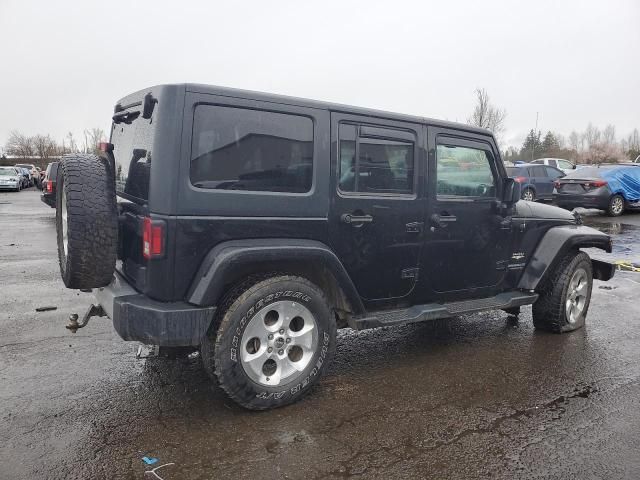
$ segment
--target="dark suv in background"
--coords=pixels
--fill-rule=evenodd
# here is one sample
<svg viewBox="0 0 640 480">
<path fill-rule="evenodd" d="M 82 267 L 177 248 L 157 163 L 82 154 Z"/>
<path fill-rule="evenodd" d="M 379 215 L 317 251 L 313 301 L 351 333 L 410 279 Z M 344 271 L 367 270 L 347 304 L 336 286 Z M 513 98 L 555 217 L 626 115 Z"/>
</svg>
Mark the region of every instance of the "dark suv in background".
<svg viewBox="0 0 640 480">
<path fill-rule="evenodd" d="M 527 201 L 544 200 L 553 200 L 554 189 L 556 180 L 565 176 L 564 172 L 556 167 L 543 165 L 531 164 L 519 164 L 512 167 L 507 166 L 506 169 L 508 175 L 521 185 L 522 199 Z"/>
<path fill-rule="evenodd" d="M 308 392 L 328 366 L 336 348 L 336 328 L 362 329 L 398 325 L 494 309 L 517 315 L 520 306 L 532 304 L 535 327 L 559 333 L 582 327 L 588 310 L 593 278 L 610 279 L 614 267 L 589 258 L 582 246 L 611 250 L 611 237 L 580 224 L 579 218 L 559 208 L 519 201 L 520 185 L 507 175 L 493 136 L 488 131 L 461 124 L 295 98 L 201 85 L 163 85 L 140 91 L 120 100 L 114 108 L 110 142 L 102 145 L 103 155 L 67 155 L 60 163 L 57 180 L 57 218 L 58 250 L 62 277 L 68 288 L 93 289 L 97 300 L 80 322 L 73 318 L 69 328 L 79 329 L 93 316 L 108 315 L 122 339 L 169 347 L 198 347 L 205 366 L 231 398 L 247 408 L 262 409 L 288 404 Z"/>
</svg>

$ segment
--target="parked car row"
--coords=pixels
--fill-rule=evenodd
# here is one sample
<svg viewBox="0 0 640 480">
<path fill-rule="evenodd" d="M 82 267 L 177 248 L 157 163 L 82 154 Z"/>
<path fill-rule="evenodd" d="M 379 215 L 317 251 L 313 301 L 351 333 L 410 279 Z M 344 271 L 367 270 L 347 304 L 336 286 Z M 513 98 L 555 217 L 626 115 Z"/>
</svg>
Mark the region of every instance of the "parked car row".
<svg viewBox="0 0 640 480">
<path fill-rule="evenodd" d="M 0 189 L 5 190 L 10 190 L 19 191 L 25 188 L 28 188 L 35 185 L 39 185 L 39 181 L 34 179 L 30 170 L 24 166 L 18 165 L 13 166 L 2 166 L 0 172 Z"/>
<path fill-rule="evenodd" d="M 521 184 L 523 201 L 552 201 L 561 208 L 572 209 L 578 207 L 599 209 L 611 216 L 618 216 L 628 210 L 640 209 L 640 165 L 636 163 L 591 165 L 582 165 L 578 168 L 566 160 L 546 158 L 534 160 L 530 163 L 518 163 L 514 166 L 506 166 L 508 175 Z"/>
</svg>

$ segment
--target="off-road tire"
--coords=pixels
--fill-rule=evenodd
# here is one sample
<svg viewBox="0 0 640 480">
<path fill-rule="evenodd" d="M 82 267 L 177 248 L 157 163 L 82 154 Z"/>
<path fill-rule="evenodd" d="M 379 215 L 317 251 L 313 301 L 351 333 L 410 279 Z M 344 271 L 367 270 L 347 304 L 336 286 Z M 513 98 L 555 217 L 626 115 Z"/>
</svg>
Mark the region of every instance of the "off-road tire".
<svg viewBox="0 0 640 480">
<path fill-rule="evenodd" d="M 593 272 L 590 258 L 586 253 L 573 250 L 565 256 L 538 288 L 539 298 L 533 305 L 532 310 L 533 322 L 536 329 L 557 333 L 569 332 L 583 327 L 588 310 L 593 286 Z M 584 307 L 581 315 L 573 324 L 569 322 L 566 312 L 566 306 L 569 284 L 573 275 L 579 268 L 584 269 L 588 279 L 588 290 Z"/>
<path fill-rule="evenodd" d="M 56 200 L 56 218 L 58 253 L 61 276 L 67 288 L 88 289 L 106 286 L 111 282 L 116 263 L 118 222 L 114 180 L 110 169 L 106 161 L 94 155 L 88 154 L 64 155 L 59 166 Z M 63 227 L 63 217 L 66 213 L 67 221 L 67 247 L 65 253 Z"/>
<path fill-rule="evenodd" d="M 283 406 L 298 400 L 310 391 L 327 368 L 334 356 L 336 344 L 336 324 L 334 316 L 322 291 L 314 284 L 302 277 L 275 274 L 276 276 L 251 277 L 231 290 L 225 297 L 221 304 L 209 334 L 204 340 L 201 346 L 202 361 L 208 373 L 217 379 L 218 383 L 230 398 L 243 407 L 253 410 L 264 410 Z M 318 344 L 313 356 L 305 369 L 284 383 L 273 387 L 261 384 L 251 379 L 241 363 L 240 353 L 242 335 L 252 319 L 262 308 L 283 300 L 290 300 L 304 305 L 312 314 L 318 329 Z"/>
<path fill-rule="evenodd" d="M 624 212 L 624 197 L 618 194 L 614 194 L 610 199 L 606 212 L 608 216 L 612 216 L 613 217 L 622 215 Z M 619 206 L 621 201 L 621 207 Z"/>
</svg>

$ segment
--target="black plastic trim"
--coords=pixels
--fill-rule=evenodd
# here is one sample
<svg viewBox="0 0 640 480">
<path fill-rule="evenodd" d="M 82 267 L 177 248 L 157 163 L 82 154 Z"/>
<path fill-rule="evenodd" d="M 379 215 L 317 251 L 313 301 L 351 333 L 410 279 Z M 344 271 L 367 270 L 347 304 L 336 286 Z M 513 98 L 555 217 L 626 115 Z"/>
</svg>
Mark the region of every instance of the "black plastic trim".
<svg viewBox="0 0 640 480">
<path fill-rule="evenodd" d="M 571 249 L 584 248 L 599 248 L 610 253 L 612 249 L 611 239 L 608 235 L 587 226 L 565 225 L 550 228 L 539 243 L 519 281 L 518 288 L 525 290 L 535 290 L 540 282 L 544 279 L 552 266 L 566 253 Z"/>
<path fill-rule="evenodd" d="M 197 274 L 187 295 L 187 301 L 195 305 L 204 306 L 215 305 L 228 285 L 233 283 L 261 265 L 273 263 L 284 269 L 293 263 L 328 269 L 336 280 L 350 303 L 354 314 L 363 314 L 365 310 L 359 295 L 343 265 L 331 249 L 323 243 L 311 240 L 282 238 L 284 239 L 255 239 L 224 242 L 213 248 L 205 258 Z"/>
</svg>

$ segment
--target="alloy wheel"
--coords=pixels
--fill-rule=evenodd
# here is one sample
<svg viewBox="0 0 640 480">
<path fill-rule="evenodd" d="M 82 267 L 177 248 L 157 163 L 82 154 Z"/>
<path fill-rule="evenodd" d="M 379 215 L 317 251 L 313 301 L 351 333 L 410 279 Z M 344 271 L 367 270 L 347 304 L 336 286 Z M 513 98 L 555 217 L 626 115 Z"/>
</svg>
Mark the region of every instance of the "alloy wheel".
<svg viewBox="0 0 640 480">
<path fill-rule="evenodd" d="M 318 346 L 318 328 L 315 318 L 307 308 L 299 303 L 290 301 L 277 301 L 263 308 L 250 320 L 241 338 L 241 363 L 246 374 L 256 383 L 266 386 L 277 386 L 287 382 L 297 375 L 301 374 L 310 363 Z"/>
</svg>

